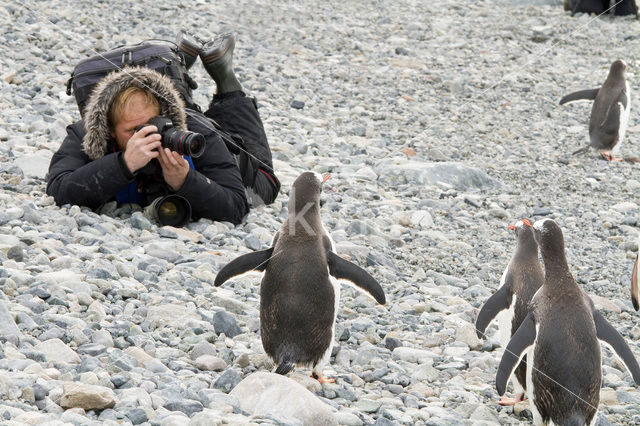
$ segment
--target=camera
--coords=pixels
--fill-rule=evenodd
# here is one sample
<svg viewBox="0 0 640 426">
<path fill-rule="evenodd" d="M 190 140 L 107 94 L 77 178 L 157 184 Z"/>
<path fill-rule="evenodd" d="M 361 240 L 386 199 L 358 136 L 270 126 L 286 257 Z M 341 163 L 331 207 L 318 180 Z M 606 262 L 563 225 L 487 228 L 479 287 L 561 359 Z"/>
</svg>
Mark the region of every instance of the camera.
<svg viewBox="0 0 640 426">
<path fill-rule="evenodd" d="M 170 119 L 160 116 L 156 116 L 145 124 L 136 127 L 136 132 L 148 125 L 152 125 L 156 126 L 161 137 L 161 143 L 163 148 L 167 148 L 180 154 L 190 156 L 194 158 L 201 156 L 204 151 L 205 145 L 205 139 L 203 135 L 194 132 L 182 130 L 175 127 Z"/>
<path fill-rule="evenodd" d="M 144 213 L 147 218 L 151 220 L 157 220 L 163 226 L 167 225 L 175 227 L 183 227 L 188 223 L 191 217 L 192 211 L 190 203 L 184 197 L 173 194 L 157 197 L 150 205 L 145 208 Z"/>
</svg>

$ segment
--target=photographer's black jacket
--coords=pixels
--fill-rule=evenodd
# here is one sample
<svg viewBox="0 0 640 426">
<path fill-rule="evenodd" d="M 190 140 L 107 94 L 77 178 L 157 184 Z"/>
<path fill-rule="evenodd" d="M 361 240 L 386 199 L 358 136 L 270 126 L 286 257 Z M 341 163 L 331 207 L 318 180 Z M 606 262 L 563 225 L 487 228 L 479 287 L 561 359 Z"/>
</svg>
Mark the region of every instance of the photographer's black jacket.
<svg viewBox="0 0 640 426">
<path fill-rule="evenodd" d="M 213 123 L 200 113 L 189 110 L 188 114 L 179 95 L 167 79 L 152 71 L 142 68 L 135 68 L 123 72 L 110 74 L 99 83 L 92 95 L 84 113 L 85 118 L 67 127 L 67 136 L 51 160 L 48 177 L 47 194 L 52 195 L 58 205 L 69 204 L 83 205 L 95 209 L 114 198 L 117 193 L 135 180 L 135 176 L 127 169 L 120 152 L 113 150 L 114 142 L 108 127 L 107 112 L 117 93 L 122 89 L 133 85 L 150 89 L 155 93 L 160 103 L 160 114 L 171 119 L 176 127 L 204 134 L 207 145 L 202 156 L 193 159 L 195 169 L 190 169 L 184 184 L 176 194 L 183 196 L 190 202 L 194 216 L 239 224 L 248 211 L 248 205 L 240 171 L 225 144 L 216 133 Z"/>
</svg>

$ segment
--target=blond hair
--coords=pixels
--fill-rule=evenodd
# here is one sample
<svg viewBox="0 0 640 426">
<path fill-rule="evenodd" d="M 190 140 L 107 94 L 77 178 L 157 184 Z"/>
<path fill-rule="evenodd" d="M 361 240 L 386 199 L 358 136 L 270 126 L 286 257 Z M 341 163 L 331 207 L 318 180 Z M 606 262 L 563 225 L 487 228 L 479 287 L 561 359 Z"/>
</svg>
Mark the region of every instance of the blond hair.
<svg viewBox="0 0 640 426">
<path fill-rule="evenodd" d="M 137 87 L 129 87 L 124 89 L 117 94 L 109 109 L 108 116 L 109 126 L 114 127 L 121 118 L 124 111 L 131 101 L 133 95 L 138 94 L 142 95 L 145 106 L 152 106 L 159 114 L 160 110 L 160 105 L 156 97 L 150 92 L 144 89 Z"/>
</svg>

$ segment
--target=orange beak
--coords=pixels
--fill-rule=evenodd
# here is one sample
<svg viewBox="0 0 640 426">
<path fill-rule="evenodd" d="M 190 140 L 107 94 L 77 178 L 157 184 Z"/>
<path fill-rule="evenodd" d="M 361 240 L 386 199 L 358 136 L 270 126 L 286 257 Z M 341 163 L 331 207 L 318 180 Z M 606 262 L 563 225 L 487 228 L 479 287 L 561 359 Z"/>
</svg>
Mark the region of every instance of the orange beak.
<svg viewBox="0 0 640 426">
<path fill-rule="evenodd" d="M 330 174 L 326 174 L 323 179 L 322 181 L 323 185 L 331 176 Z"/>
<path fill-rule="evenodd" d="M 527 226 L 532 227 L 532 224 L 526 219 L 522 219 L 522 222 Z"/>
<path fill-rule="evenodd" d="M 515 226 L 511 224 L 509 226 L 508 224 L 508 229 L 510 230 L 514 230 L 515 228 Z"/>
</svg>

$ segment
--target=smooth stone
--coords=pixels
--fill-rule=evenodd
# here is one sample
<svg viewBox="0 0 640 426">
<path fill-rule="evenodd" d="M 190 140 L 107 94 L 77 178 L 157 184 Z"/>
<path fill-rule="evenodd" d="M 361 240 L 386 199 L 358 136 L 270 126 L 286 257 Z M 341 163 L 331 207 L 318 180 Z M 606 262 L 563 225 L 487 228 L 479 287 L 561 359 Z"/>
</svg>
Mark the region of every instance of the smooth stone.
<svg viewBox="0 0 640 426">
<path fill-rule="evenodd" d="M 241 409 L 253 416 L 257 416 L 273 418 L 283 421 L 307 424 L 337 425 L 337 422 L 328 406 L 324 404 L 313 394 L 301 385 L 286 377 L 274 373 L 258 372 L 250 375 L 237 385 L 230 394 L 237 398 Z"/>
<path fill-rule="evenodd" d="M 201 341 L 192 348 L 190 352 L 190 356 L 193 361 L 203 355 L 207 355 L 216 356 L 217 354 L 217 350 L 215 346 L 210 343 L 206 341 Z"/>
<path fill-rule="evenodd" d="M 22 336 L 22 334 L 20 330 L 14 321 L 12 316 L 7 308 L 4 300 L 0 300 L 0 336 L 5 337 L 9 337 L 13 336 L 18 338 Z"/>
<path fill-rule="evenodd" d="M 435 354 L 431 352 L 419 349 L 412 348 L 406 347 L 398 347 L 393 350 L 392 355 L 393 359 L 397 359 L 402 360 L 408 362 L 422 364 L 428 364 L 432 365 L 434 360 Z"/>
<path fill-rule="evenodd" d="M 226 393 L 228 393 L 238 385 L 242 380 L 242 378 L 239 373 L 232 369 L 228 369 L 223 373 L 220 376 L 213 384 L 213 388 L 221 390 Z"/>
<path fill-rule="evenodd" d="M 382 405 L 382 402 L 378 400 L 364 399 L 358 399 L 352 406 L 359 411 L 367 413 L 374 413 L 378 411 Z"/>
<path fill-rule="evenodd" d="M 146 319 L 152 327 L 156 328 L 165 326 L 180 328 L 184 326 L 184 324 L 190 320 L 194 320 L 201 321 L 201 317 L 196 312 L 195 308 L 173 303 L 170 304 L 158 305 L 148 307 Z"/>
<path fill-rule="evenodd" d="M 126 417 L 130 420 L 132 424 L 137 425 L 145 422 L 149 419 L 145 410 L 141 408 L 133 408 L 135 409 L 128 410 L 125 414 Z"/>
<path fill-rule="evenodd" d="M 204 407 L 203 408 L 202 404 L 198 401 L 186 399 L 185 400 L 175 401 L 165 404 L 165 408 L 170 411 L 180 411 L 186 414 L 187 416 L 191 416 L 196 413 L 202 411 Z"/>
<path fill-rule="evenodd" d="M 58 338 L 54 338 L 38 343 L 34 348 L 36 351 L 44 353 L 48 361 L 72 364 L 77 364 L 81 362 L 79 355 Z"/>
<path fill-rule="evenodd" d="M 489 176 L 483 171 L 477 168 L 468 166 L 462 163 L 450 162 L 437 162 L 433 163 L 420 161 L 387 159 L 378 163 L 374 168 L 379 177 L 379 181 L 389 184 L 412 184 L 422 186 L 435 186 L 442 182 L 449 185 L 457 190 L 465 191 L 471 189 L 500 188 L 502 184 Z"/>
<path fill-rule="evenodd" d="M 218 357 L 210 355 L 203 355 L 194 360 L 194 366 L 200 370 L 211 371 L 220 371 L 224 370 L 227 366 L 226 362 L 222 359 Z"/>
<path fill-rule="evenodd" d="M 463 323 L 457 326 L 456 331 L 455 337 L 457 341 L 462 342 L 468 345 L 471 350 L 477 350 L 482 349 L 483 341 L 478 338 L 475 328 L 472 324 L 468 323 Z"/>
<path fill-rule="evenodd" d="M 356 415 L 351 413 L 343 412 L 340 411 L 334 414 L 335 419 L 339 425 L 352 426 L 359 426 L 363 425 L 363 421 Z"/>
<path fill-rule="evenodd" d="M 86 410 L 99 410 L 112 407 L 116 404 L 116 399 L 115 395 L 111 389 L 105 387 L 78 383 L 76 382 L 67 382 L 63 384 L 63 392 L 60 401 L 60 405 L 64 408 L 70 408 L 77 407 Z"/>
<path fill-rule="evenodd" d="M 234 316 L 229 313 L 225 311 L 219 311 L 214 314 L 212 321 L 216 334 L 220 335 L 220 334 L 224 333 L 228 337 L 232 338 L 243 332 L 238 325 L 236 320 Z"/>
</svg>

